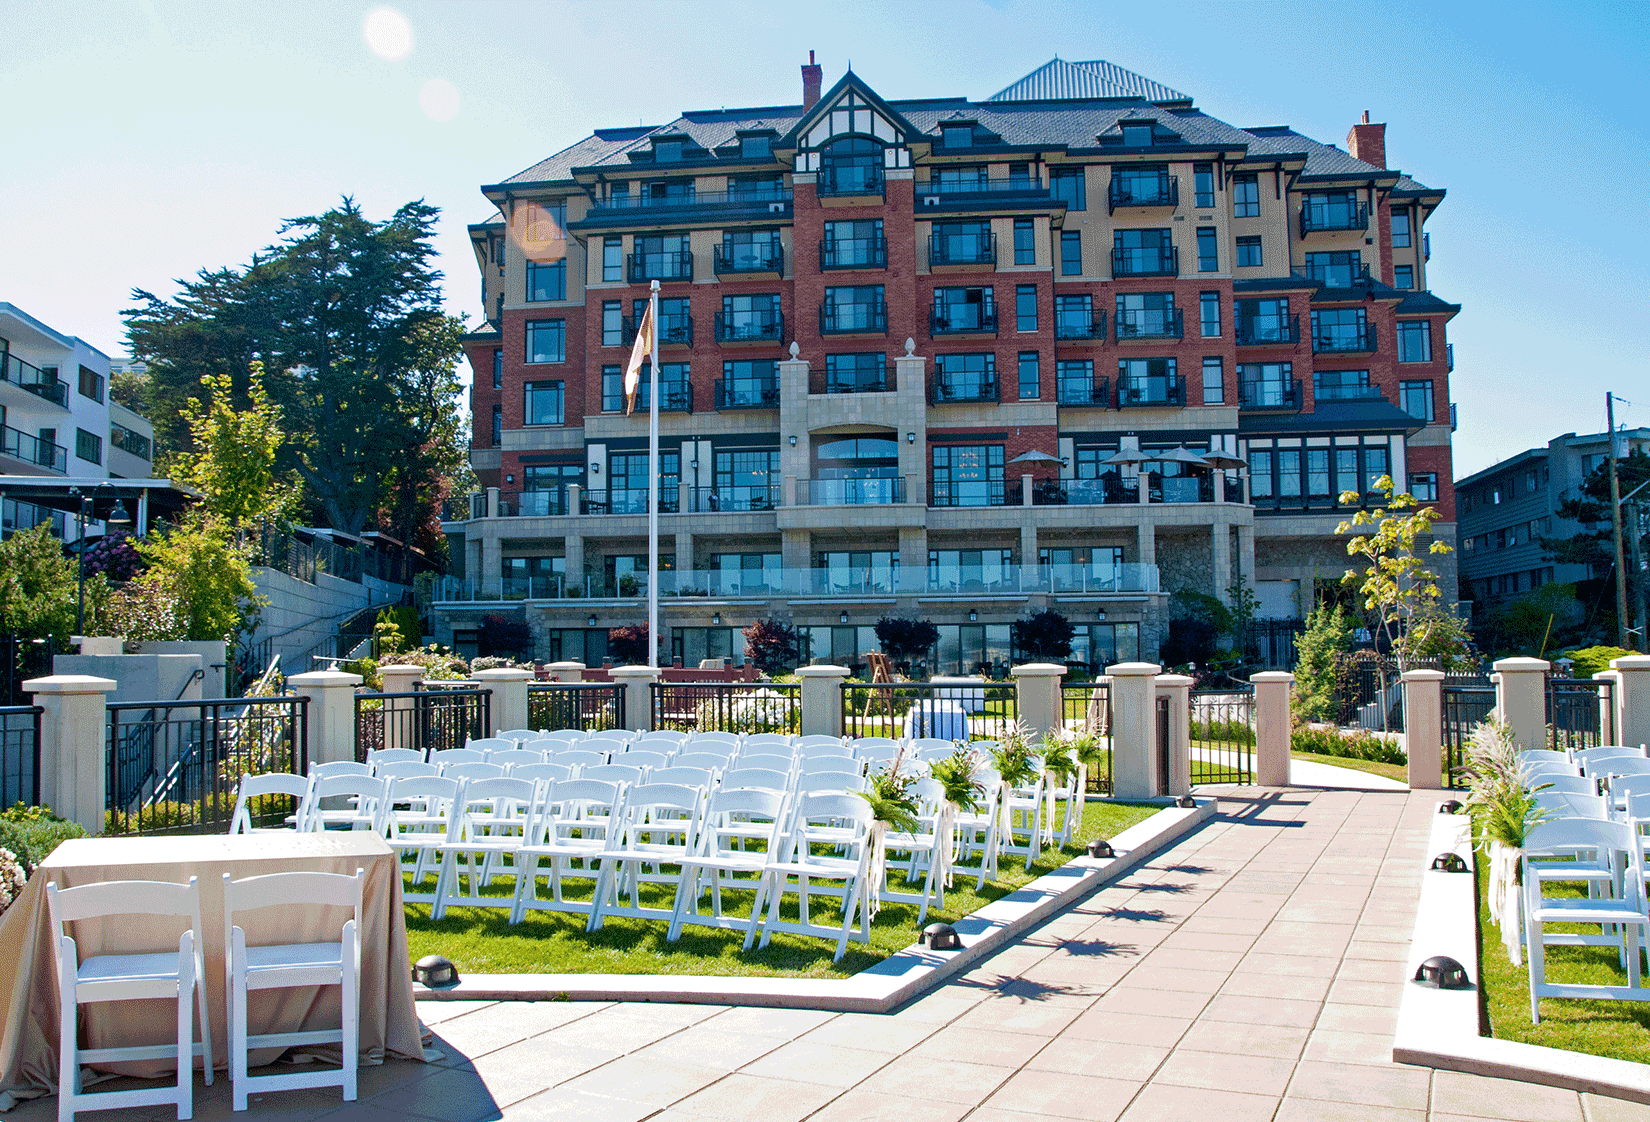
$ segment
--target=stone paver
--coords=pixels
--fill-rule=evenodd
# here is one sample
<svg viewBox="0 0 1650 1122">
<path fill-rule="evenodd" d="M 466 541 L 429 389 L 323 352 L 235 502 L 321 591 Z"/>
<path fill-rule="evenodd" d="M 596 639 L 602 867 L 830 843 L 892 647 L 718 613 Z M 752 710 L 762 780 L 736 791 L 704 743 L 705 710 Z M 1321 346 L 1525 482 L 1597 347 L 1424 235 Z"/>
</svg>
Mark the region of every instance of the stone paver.
<svg viewBox="0 0 1650 1122">
<path fill-rule="evenodd" d="M 362 1071 L 359 1103 L 317 1091 L 255 1098 L 247 1122 L 279 1120 L 665 1122 L 1141 1122 L 1360 1120 L 1650 1122 L 1650 1107 L 1545 1087 L 1392 1064 L 1390 1043 L 1435 795 L 1384 791 L 1233 788 L 1223 794 L 1221 815 L 1117 884 L 1090 897 L 962 976 L 890 1015 L 628 1003 L 422 1003 L 419 1010 L 446 1057 L 432 1065 L 395 1062 Z M 195 1118 L 230 1119 L 227 1079 L 197 1088 Z M 57 1102 L 49 1098 L 17 1107 L 16 1122 L 49 1122 Z M 140 1122 L 173 1117 L 159 1108 L 122 1115 Z"/>
</svg>

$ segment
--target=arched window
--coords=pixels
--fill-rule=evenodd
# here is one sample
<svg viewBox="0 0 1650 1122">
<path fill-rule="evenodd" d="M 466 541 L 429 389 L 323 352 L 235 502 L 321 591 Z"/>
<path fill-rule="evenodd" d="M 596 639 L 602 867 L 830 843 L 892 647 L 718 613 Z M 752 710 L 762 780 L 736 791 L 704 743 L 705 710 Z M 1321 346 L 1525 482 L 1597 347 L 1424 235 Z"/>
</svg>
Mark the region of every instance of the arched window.
<svg viewBox="0 0 1650 1122">
<path fill-rule="evenodd" d="M 879 194 L 883 188 L 884 146 L 877 141 L 866 137 L 850 136 L 832 140 L 823 149 L 819 186 L 821 194 Z"/>
</svg>

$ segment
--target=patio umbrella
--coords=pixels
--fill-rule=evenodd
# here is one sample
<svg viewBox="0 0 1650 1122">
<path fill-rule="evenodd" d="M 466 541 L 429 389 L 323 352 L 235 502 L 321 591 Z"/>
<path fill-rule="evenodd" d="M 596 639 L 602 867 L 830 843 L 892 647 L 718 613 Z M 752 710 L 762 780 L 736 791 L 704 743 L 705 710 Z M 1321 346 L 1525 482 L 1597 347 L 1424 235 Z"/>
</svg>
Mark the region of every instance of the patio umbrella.
<svg viewBox="0 0 1650 1122">
<path fill-rule="evenodd" d="M 1161 460 L 1161 456 L 1137 449 L 1133 450 L 1123 450 L 1102 461 L 1103 464 L 1118 466 L 1130 465 Z"/>
<path fill-rule="evenodd" d="M 1183 445 L 1162 454 L 1159 458 L 1165 462 L 1181 463 L 1196 467 L 1211 467 L 1210 461 L 1204 457 L 1187 449 Z"/>
<path fill-rule="evenodd" d="M 1203 455 L 1203 459 L 1209 464 L 1217 469 L 1228 470 L 1240 469 L 1247 466 L 1246 462 L 1240 458 L 1229 454 L 1223 451 L 1213 451 Z"/>
<path fill-rule="evenodd" d="M 1009 460 L 1008 463 L 1051 463 L 1058 464 L 1063 462 L 1060 457 L 1036 449 L 1032 449 Z"/>
</svg>

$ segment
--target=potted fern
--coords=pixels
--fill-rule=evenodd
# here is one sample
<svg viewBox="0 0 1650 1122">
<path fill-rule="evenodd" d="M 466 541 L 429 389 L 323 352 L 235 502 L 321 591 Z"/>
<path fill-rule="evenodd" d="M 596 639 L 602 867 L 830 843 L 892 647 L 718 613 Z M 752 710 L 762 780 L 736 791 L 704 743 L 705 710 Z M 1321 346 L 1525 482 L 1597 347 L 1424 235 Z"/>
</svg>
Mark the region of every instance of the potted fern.
<svg viewBox="0 0 1650 1122">
<path fill-rule="evenodd" d="M 957 856 L 958 835 L 955 826 L 960 813 L 977 811 L 982 805 L 983 789 L 976 778 L 979 761 L 975 754 L 960 746 L 950 755 L 930 762 L 929 776 L 939 783 L 943 792 L 941 809 L 935 832 L 938 837 L 949 839 L 949 843 L 938 848 L 934 859 L 942 865 L 936 872 L 936 878 L 944 888 L 952 887 L 952 874 Z"/>
<path fill-rule="evenodd" d="M 873 771 L 868 775 L 870 789 L 856 793 L 868 802 L 872 811 L 872 820 L 866 845 L 870 846 L 868 869 L 871 919 L 880 909 L 881 899 L 886 887 L 887 854 L 885 840 L 888 832 L 914 832 L 920 828 L 917 799 L 911 790 L 912 780 L 900 773 L 898 758 L 885 769 Z"/>
<path fill-rule="evenodd" d="M 1046 835 L 1052 845 L 1055 837 L 1054 823 L 1057 804 L 1062 801 L 1066 802 L 1066 818 L 1060 833 L 1061 844 L 1069 843 L 1073 838 L 1077 822 L 1081 820 L 1086 782 L 1086 765 L 1078 741 L 1086 739 L 1092 741 L 1092 736 L 1084 736 L 1059 728 L 1046 735 L 1042 746 L 1044 773 L 1049 781 L 1046 788 Z M 1059 797 L 1061 792 L 1065 793 L 1063 800 Z"/>
<path fill-rule="evenodd" d="M 1551 816 L 1538 804 L 1537 793 L 1551 785 L 1537 783 L 1523 763 L 1513 730 L 1503 721 L 1494 717 L 1474 727 L 1468 747 L 1468 762 L 1462 772 L 1469 789 L 1466 804 L 1472 818 L 1474 846 L 1489 858 L 1488 900 L 1492 921 L 1502 928 L 1502 939 L 1513 965 L 1522 964 L 1522 913 L 1519 897 L 1523 848 L 1530 831 Z"/>
</svg>

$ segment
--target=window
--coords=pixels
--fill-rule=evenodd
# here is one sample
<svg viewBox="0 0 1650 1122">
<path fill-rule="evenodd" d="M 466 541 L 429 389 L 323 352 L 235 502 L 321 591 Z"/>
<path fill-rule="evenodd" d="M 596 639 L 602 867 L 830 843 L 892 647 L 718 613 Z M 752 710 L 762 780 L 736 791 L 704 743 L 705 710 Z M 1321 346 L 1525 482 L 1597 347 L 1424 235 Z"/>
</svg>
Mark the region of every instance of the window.
<svg viewBox="0 0 1650 1122">
<path fill-rule="evenodd" d="M 679 162 L 683 157 L 684 142 L 678 139 L 656 140 L 653 145 L 654 163 Z"/>
<path fill-rule="evenodd" d="M 1057 201 L 1064 202 L 1069 211 L 1086 211 L 1086 169 L 1082 168 L 1050 170 L 1051 197 Z"/>
<path fill-rule="evenodd" d="M 930 587 L 935 590 L 952 591 L 995 586 L 1012 577 L 1010 571 L 1014 563 L 1012 550 L 1003 548 L 964 550 L 930 550 L 928 557 L 928 575 Z"/>
<path fill-rule="evenodd" d="M 502 443 L 502 405 L 495 403 L 492 408 L 492 421 L 491 426 L 492 446 L 499 447 Z"/>
<path fill-rule="evenodd" d="M 1034 351 L 1020 352 L 1018 359 L 1018 396 L 1020 400 L 1034 400 L 1039 397 L 1040 385 L 1039 352 Z"/>
<path fill-rule="evenodd" d="M 1240 404 L 1252 407 L 1276 407 L 1299 404 L 1292 373 L 1292 362 L 1239 364 L 1237 368 L 1240 392 Z"/>
<path fill-rule="evenodd" d="M 1111 196 L 1114 205 L 1148 205 L 1170 202 L 1171 182 L 1167 164 L 1132 164 L 1118 167 L 1113 172 Z"/>
<path fill-rule="evenodd" d="M 152 460 L 152 444 L 149 437 L 116 423 L 111 423 L 110 444 L 145 460 Z"/>
<path fill-rule="evenodd" d="M 1411 291 L 1415 286 L 1414 279 L 1414 267 L 1410 265 L 1399 265 L 1394 267 L 1394 288 Z"/>
<path fill-rule="evenodd" d="M 901 559 L 895 550 L 826 550 L 815 553 L 814 569 L 822 571 L 822 579 L 826 586 L 821 590 L 832 594 L 877 592 L 892 592 L 897 590 Z"/>
<path fill-rule="evenodd" d="M 777 552 L 726 553 L 712 554 L 709 559 L 708 570 L 717 575 L 717 592 L 736 593 L 742 590 L 756 592 L 765 589 L 779 590 L 782 586 L 782 555 Z"/>
<path fill-rule="evenodd" d="M 565 557 L 521 557 L 501 558 L 504 599 L 552 598 L 560 596 L 565 572 Z M 540 504 L 539 509 L 547 509 L 549 504 Z M 555 513 L 566 513 L 563 509 Z"/>
<path fill-rule="evenodd" d="M 1219 270 L 1217 232 L 1215 228 L 1201 227 L 1197 231 L 1198 267 L 1199 272 L 1214 272 Z"/>
<path fill-rule="evenodd" d="M 995 368 L 995 354 L 944 354 L 935 356 L 934 386 L 936 402 L 979 402 L 999 400 Z"/>
<path fill-rule="evenodd" d="M 779 392 L 776 361 L 772 359 L 723 361 L 723 377 L 717 391 L 717 408 L 741 408 L 778 406 Z"/>
<path fill-rule="evenodd" d="M 1004 446 L 1000 444 L 986 445 L 937 445 L 932 448 L 933 475 L 933 506 L 979 506 L 1002 505 L 1004 501 Z"/>
<path fill-rule="evenodd" d="M 855 353 L 851 354 L 827 354 L 826 359 L 826 393 L 871 392 L 886 391 L 888 387 L 886 355 L 879 353 Z"/>
<path fill-rule="evenodd" d="M 1398 348 L 1398 361 L 1403 362 L 1429 362 L 1432 358 L 1430 331 L 1430 321 L 1398 321 L 1397 326 Z"/>
<path fill-rule="evenodd" d="M 1533 468 L 1525 472 L 1525 485 L 1526 491 L 1532 493 L 1536 491 L 1538 487 L 1538 472 Z"/>
<path fill-rule="evenodd" d="M 937 288 L 934 292 L 933 315 L 933 329 L 937 332 L 962 332 L 995 331 L 997 327 L 993 288 Z"/>
<path fill-rule="evenodd" d="M 961 125 L 942 125 L 941 130 L 943 148 L 967 148 L 973 146 L 973 127 L 970 123 Z"/>
<path fill-rule="evenodd" d="M 526 346 L 525 362 L 530 363 L 559 363 L 565 361 L 565 320 L 530 320 L 526 324 Z"/>
<path fill-rule="evenodd" d="M 1055 299 L 1056 323 L 1056 338 L 1085 338 L 1096 337 L 1091 294 L 1056 294 Z"/>
<path fill-rule="evenodd" d="M 624 341 L 624 330 L 622 310 L 622 301 L 604 301 L 602 305 L 602 337 L 601 341 L 603 346 L 622 346 Z"/>
<path fill-rule="evenodd" d="M 1144 275 L 1174 275 L 1178 273 L 1178 262 L 1172 242 L 1171 230 L 1166 229 L 1114 230 L 1113 269 L 1114 276 Z"/>
<path fill-rule="evenodd" d="M 1080 230 L 1061 230 L 1061 274 L 1070 276 L 1083 275 L 1083 260 Z"/>
<path fill-rule="evenodd" d="M 1037 289 L 1035 285 L 1019 285 L 1016 289 L 1016 329 L 1023 332 L 1036 331 L 1038 322 L 1037 301 Z"/>
<path fill-rule="evenodd" d="M 1417 500 L 1423 502 L 1437 502 L 1439 497 L 1438 482 L 1438 475 L 1433 471 L 1423 473 L 1410 473 L 1408 480 L 1408 491 Z"/>
<path fill-rule="evenodd" d="M 821 268 L 842 268 L 860 266 L 881 267 L 886 265 L 886 246 L 882 219 L 869 220 L 828 221 L 824 223 L 821 257 Z"/>
<path fill-rule="evenodd" d="M 1176 370 L 1176 360 L 1172 358 L 1120 359 L 1118 364 L 1119 406 L 1183 404 L 1184 396 L 1181 392 Z"/>
<path fill-rule="evenodd" d="M 1306 196 L 1302 226 L 1303 232 L 1314 230 L 1346 230 L 1367 228 L 1367 217 L 1355 191 L 1312 192 Z"/>
<path fill-rule="evenodd" d="M 1396 248 L 1410 247 L 1412 243 L 1410 214 L 1406 211 L 1394 211 L 1391 216 L 1392 246 Z"/>
<path fill-rule="evenodd" d="M 1373 351 L 1373 338 L 1368 326 L 1365 308 L 1352 308 L 1315 309 L 1311 312 L 1313 351 L 1321 353 Z"/>
<path fill-rule="evenodd" d="M 80 395 L 100 403 L 104 402 L 105 381 L 104 376 L 85 366 L 79 366 L 79 391 Z"/>
<path fill-rule="evenodd" d="M 1109 403 L 1102 399 L 1095 381 L 1093 360 L 1068 360 L 1062 359 L 1056 361 L 1057 402 L 1068 405 L 1091 405 L 1104 406 Z"/>
<path fill-rule="evenodd" d="M 994 238 L 988 221 L 973 222 L 947 222 L 934 224 L 930 247 L 931 263 L 936 265 L 953 264 L 977 264 L 994 263 L 996 259 Z"/>
<path fill-rule="evenodd" d="M 825 194 L 839 194 L 880 193 L 883 188 L 884 149 L 881 143 L 865 137 L 843 137 L 829 142 L 822 151 L 822 167 L 820 184 Z"/>
<path fill-rule="evenodd" d="M 646 513 L 648 493 L 651 481 L 650 456 L 645 452 L 613 453 L 608 456 L 608 513 Z M 659 490 L 661 511 L 675 511 L 679 506 L 680 461 L 678 452 L 661 450 Z"/>
<path fill-rule="evenodd" d="M 887 326 L 884 286 L 880 285 L 826 287 L 824 295 L 821 330 L 828 332 L 886 332 Z"/>
<path fill-rule="evenodd" d="M 1369 370 L 1345 370 L 1341 371 L 1317 371 L 1313 374 L 1315 399 L 1321 401 L 1371 399 L 1378 395 L 1371 392 Z"/>
<path fill-rule="evenodd" d="M 1232 183 L 1233 212 L 1235 217 L 1259 217 L 1260 211 L 1258 177 L 1257 173 L 1244 173 L 1233 176 Z"/>
<path fill-rule="evenodd" d="M 566 299 L 566 258 L 547 263 L 528 261 L 526 267 L 526 301 L 536 302 Z"/>
<path fill-rule="evenodd" d="M 1224 404 L 1224 381 L 1223 358 L 1216 356 L 1203 357 L 1202 366 L 1203 400 L 1204 404 Z"/>
<path fill-rule="evenodd" d="M 1335 251 L 1330 252 L 1309 252 L 1305 254 L 1306 276 L 1330 288 L 1349 288 L 1364 278 L 1360 251 Z"/>
<path fill-rule="evenodd" d="M 691 389 L 688 363 L 660 363 L 660 411 L 691 411 Z M 620 412 L 624 410 L 623 367 L 618 365 L 602 366 L 602 408 L 604 412 Z M 651 362 L 644 362 L 639 373 L 637 409 L 643 411 L 650 409 L 651 381 Z"/>
<path fill-rule="evenodd" d="M 1115 334 L 1117 339 L 1164 337 L 1179 337 L 1182 331 L 1180 317 L 1175 307 L 1173 292 L 1119 294 L 1116 298 Z"/>
<path fill-rule="evenodd" d="M 714 468 L 714 488 L 710 502 L 713 510 L 770 510 L 779 504 L 780 479 L 779 454 L 777 449 L 716 450 Z"/>
<path fill-rule="evenodd" d="M 718 324 L 717 338 L 724 341 L 779 339 L 782 333 L 780 299 L 777 294 L 739 294 L 723 296 L 721 313 Z"/>
<path fill-rule="evenodd" d="M 563 490 L 570 484 L 582 484 L 584 476 L 582 463 L 574 464 L 544 464 L 523 466 L 523 490 L 529 492 L 555 492 Z"/>
<path fill-rule="evenodd" d="M 692 345 L 692 322 L 689 299 L 684 297 L 661 297 L 659 301 L 657 322 L 659 342 L 663 345 L 675 344 Z M 647 298 L 632 299 L 632 317 L 624 326 L 625 336 L 633 337 L 646 311 L 649 302 Z"/>
<path fill-rule="evenodd" d="M 781 271 L 783 262 L 781 235 L 778 230 L 759 230 L 744 229 L 724 231 L 722 239 L 722 268 L 727 269 L 749 271 Z"/>
<path fill-rule="evenodd" d="M 766 158 L 771 155 L 771 144 L 772 138 L 768 136 L 745 136 L 740 138 L 740 156 L 745 159 Z"/>
<path fill-rule="evenodd" d="M 1032 219 L 1015 219 L 1013 228 L 1014 238 L 1014 264 L 1019 265 L 1036 265 L 1035 238 L 1035 225 Z"/>
<path fill-rule="evenodd" d="M 102 464 L 102 438 L 95 434 L 76 428 L 76 457 L 95 464 Z"/>
<path fill-rule="evenodd" d="M 1154 129 L 1151 122 L 1143 123 L 1123 123 L 1120 127 L 1124 145 L 1134 147 L 1147 147 L 1152 146 L 1154 137 Z"/>
<path fill-rule="evenodd" d="M 565 240 L 566 211 L 566 202 L 546 203 L 528 202 L 527 207 L 526 230 L 526 239 L 533 242 L 548 241 Z"/>
<path fill-rule="evenodd" d="M 1263 264 L 1262 245 L 1262 240 L 1260 236 L 1241 236 L 1236 239 L 1236 267 L 1259 267 Z"/>
<path fill-rule="evenodd" d="M 561 381 L 536 381 L 524 383 L 524 425 L 559 425 L 565 423 L 565 383 Z"/>
<path fill-rule="evenodd" d="M 1372 494 L 1374 481 L 1390 472 L 1390 453 L 1385 436 L 1368 437 L 1360 446 L 1338 442 L 1333 448 L 1303 448 L 1300 441 L 1279 440 L 1275 449 L 1269 439 L 1249 448 L 1251 496 L 1256 502 L 1272 508 L 1329 507 L 1339 506 L 1338 495 L 1349 490 L 1367 498 Z"/>
<path fill-rule="evenodd" d="M 1214 206 L 1214 177 L 1212 164 L 1194 164 L 1194 205 L 1201 208 Z"/>
<path fill-rule="evenodd" d="M 1200 310 L 1201 336 L 1207 338 L 1219 338 L 1222 333 L 1220 305 L 1221 306 L 1220 292 L 1202 292 L 1200 296 Z"/>
<path fill-rule="evenodd" d="M 1430 423 L 1434 421 L 1433 381 L 1429 380 L 1401 381 L 1399 407 L 1415 418 Z"/>
<path fill-rule="evenodd" d="M 672 280 L 685 280 L 693 278 L 693 258 L 687 234 L 636 235 L 630 278 L 635 284 L 651 279 Z"/>
<path fill-rule="evenodd" d="M 962 193 L 986 190 L 989 181 L 988 168 L 982 165 L 952 165 L 935 169 L 931 176 L 929 184 L 930 188 L 940 193 Z"/>
<path fill-rule="evenodd" d="M 602 249 L 603 274 L 601 279 L 605 282 L 619 282 L 624 280 L 623 259 L 623 238 L 610 236 L 604 239 Z"/>
<path fill-rule="evenodd" d="M 1287 298 L 1235 300 L 1235 325 L 1237 341 L 1241 343 L 1282 343 L 1291 341 L 1292 325 Z"/>
<path fill-rule="evenodd" d="M 492 384 L 494 389 L 501 389 L 503 382 L 503 348 L 495 348 L 493 352 L 492 371 Z"/>
</svg>

